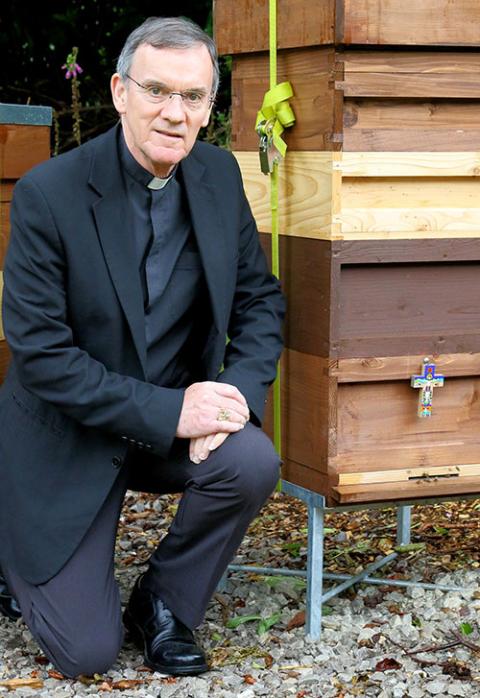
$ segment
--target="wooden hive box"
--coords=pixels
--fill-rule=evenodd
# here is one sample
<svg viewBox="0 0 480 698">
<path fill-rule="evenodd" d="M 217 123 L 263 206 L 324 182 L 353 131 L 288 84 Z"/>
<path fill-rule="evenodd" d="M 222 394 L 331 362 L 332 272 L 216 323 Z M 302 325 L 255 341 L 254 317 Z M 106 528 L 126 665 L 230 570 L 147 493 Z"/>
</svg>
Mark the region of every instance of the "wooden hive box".
<svg viewBox="0 0 480 698">
<path fill-rule="evenodd" d="M 278 81 L 291 80 L 295 95 L 291 102 L 298 121 L 286 134 L 289 150 L 280 170 L 280 223 L 281 279 L 287 295 L 286 349 L 282 364 L 284 478 L 325 495 L 329 504 L 409 499 L 480 492 L 480 132 L 478 124 L 480 85 L 480 4 L 467 0 L 342 0 L 312 3 L 307 0 L 278 0 Z M 216 1 L 216 36 L 221 52 L 233 54 L 233 146 L 265 247 L 270 247 L 269 180 L 259 172 L 255 116 L 268 85 L 268 3 L 261 0 Z M 409 386 L 412 375 L 420 374 L 424 357 L 429 357 L 446 380 L 443 388 L 435 388 L 432 418 L 417 417 L 418 391 Z"/>
<path fill-rule="evenodd" d="M 0 104 L 0 301 L 3 288 L 3 272 L 4 262 L 10 231 L 10 205 L 14 186 L 17 180 L 29 169 L 50 156 L 50 127 L 52 119 L 52 111 L 50 107 L 31 106 Z M 4 379 L 9 359 L 9 353 L 4 335 L 0 311 L 0 383 Z"/>
</svg>

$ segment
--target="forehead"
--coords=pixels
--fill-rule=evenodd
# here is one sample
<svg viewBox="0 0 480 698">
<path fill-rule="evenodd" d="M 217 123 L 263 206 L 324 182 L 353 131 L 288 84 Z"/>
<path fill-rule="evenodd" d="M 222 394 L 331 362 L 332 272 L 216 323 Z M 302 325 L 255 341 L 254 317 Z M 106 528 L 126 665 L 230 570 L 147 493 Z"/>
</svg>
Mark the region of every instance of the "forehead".
<svg viewBox="0 0 480 698">
<path fill-rule="evenodd" d="M 131 68 L 134 78 L 140 81 L 155 80 L 173 86 L 183 85 L 188 86 L 203 87 L 207 90 L 211 90 L 213 79 L 213 67 L 210 55 L 205 45 L 199 44 L 185 49 L 169 48 L 156 48 L 150 45 L 142 44 L 136 50 L 133 57 Z"/>
</svg>

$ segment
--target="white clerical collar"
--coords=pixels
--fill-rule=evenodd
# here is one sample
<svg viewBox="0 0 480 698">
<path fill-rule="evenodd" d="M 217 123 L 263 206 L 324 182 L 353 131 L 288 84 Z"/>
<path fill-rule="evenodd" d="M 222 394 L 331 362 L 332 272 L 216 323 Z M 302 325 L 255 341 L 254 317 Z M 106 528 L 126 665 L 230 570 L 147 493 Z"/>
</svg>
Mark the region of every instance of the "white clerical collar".
<svg viewBox="0 0 480 698">
<path fill-rule="evenodd" d="M 154 190 L 158 190 L 162 189 L 166 186 L 173 176 L 175 172 L 176 167 L 170 176 L 163 178 L 154 176 L 153 178 L 147 185 L 148 188 Z"/>
</svg>

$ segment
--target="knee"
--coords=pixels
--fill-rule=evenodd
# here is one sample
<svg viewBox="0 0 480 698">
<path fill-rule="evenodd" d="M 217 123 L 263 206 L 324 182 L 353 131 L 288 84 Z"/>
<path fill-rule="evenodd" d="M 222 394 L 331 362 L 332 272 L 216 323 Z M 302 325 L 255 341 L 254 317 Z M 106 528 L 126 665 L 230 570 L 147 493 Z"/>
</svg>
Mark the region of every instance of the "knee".
<svg viewBox="0 0 480 698">
<path fill-rule="evenodd" d="M 80 675 L 90 676 L 94 674 L 102 674 L 109 670 L 117 659 L 123 640 L 123 630 L 116 634 L 107 634 L 108 628 L 102 627 L 98 633 L 93 632 L 74 634 L 74 638 L 64 639 L 62 643 L 53 642 L 51 637 L 43 639 L 40 643 L 45 652 L 56 668 L 67 678 L 74 678 Z"/>
<path fill-rule="evenodd" d="M 233 483 L 237 492 L 241 497 L 245 504 L 250 503 L 257 508 L 262 505 L 275 488 L 280 476 L 280 460 L 270 440 L 262 430 L 248 424 L 244 431 L 238 433 L 231 439 L 228 465 Z M 228 444 L 228 438 L 224 445 Z"/>
</svg>

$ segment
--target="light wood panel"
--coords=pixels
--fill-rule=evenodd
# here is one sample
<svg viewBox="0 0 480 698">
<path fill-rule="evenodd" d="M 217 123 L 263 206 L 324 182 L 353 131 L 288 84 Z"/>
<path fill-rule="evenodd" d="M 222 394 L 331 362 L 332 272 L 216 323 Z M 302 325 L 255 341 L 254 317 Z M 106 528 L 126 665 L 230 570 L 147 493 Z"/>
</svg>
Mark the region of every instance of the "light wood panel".
<svg viewBox="0 0 480 698">
<path fill-rule="evenodd" d="M 339 476 L 339 485 L 373 484 L 385 482 L 409 482 L 420 479 L 432 481 L 435 478 L 477 477 L 480 479 L 480 464 L 461 464 L 453 466 L 435 466 L 404 469 L 386 470 L 377 470 L 369 472 L 347 473 L 341 473 Z"/>
<path fill-rule="evenodd" d="M 305 152 L 297 152 L 288 155 L 279 170 L 279 228 L 282 233 L 308 237 L 329 237 L 332 230 L 332 208 L 334 199 L 333 188 L 335 181 L 332 165 L 331 153 Z M 260 171 L 258 152 L 234 152 L 241 168 L 246 192 L 259 228 L 263 232 L 271 232 L 270 193 L 270 179 Z"/>
<path fill-rule="evenodd" d="M 343 10 L 341 17 L 341 24 L 337 31 L 337 39 L 347 44 L 368 44 L 377 45 L 390 44 L 413 45 L 468 46 L 478 46 L 480 42 L 480 5 L 476 0 L 338 0 L 337 9 Z"/>
<path fill-rule="evenodd" d="M 418 480 L 412 482 L 363 484 L 355 485 L 343 485 L 334 487 L 329 501 L 330 505 L 341 504 L 353 504 L 363 502 L 379 502 L 420 499 L 440 497 L 453 497 L 480 492 L 480 477 L 463 477 L 454 479 L 447 478 L 430 481 Z"/>
<path fill-rule="evenodd" d="M 473 237 L 480 236 L 480 153 L 368 153 L 290 152 L 279 168 L 279 229 L 281 234 L 320 239 L 402 239 Z M 271 232 L 270 179 L 261 173 L 257 152 L 235 152 L 242 171 L 246 192 L 259 228 L 263 232 Z"/>
</svg>

